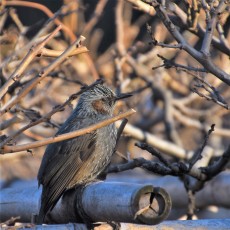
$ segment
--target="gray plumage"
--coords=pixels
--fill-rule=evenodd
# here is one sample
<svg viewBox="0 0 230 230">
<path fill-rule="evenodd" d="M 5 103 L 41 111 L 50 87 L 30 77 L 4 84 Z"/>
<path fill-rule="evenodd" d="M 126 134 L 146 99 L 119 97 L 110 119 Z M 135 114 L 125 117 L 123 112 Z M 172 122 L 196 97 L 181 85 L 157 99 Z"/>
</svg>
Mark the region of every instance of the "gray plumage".
<svg viewBox="0 0 230 230">
<path fill-rule="evenodd" d="M 55 205 L 66 190 L 78 185 L 90 182 L 96 178 L 106 167 L 110 162 L 116 143 L 116 139 L 117 133 L 114 124 L 110 124 L 91 133 L 68 140 L 48 145 L 43 157 L 41 165 L 38 174 L 38 183 L 43 186 L 41 205 L 38 218 L 38 223 L 42 223 L 46 215 Z M 67 133 L 73 131 L 89 126 L 112 116 L 114 107 L 115 101 L 129 96 L 116 96 L 108 87 L 101 85 L 96 85 L 96 86 L 82 94 L 76 107 L 71 115 L 60 128 L 56 135 Z"/>
</svg>

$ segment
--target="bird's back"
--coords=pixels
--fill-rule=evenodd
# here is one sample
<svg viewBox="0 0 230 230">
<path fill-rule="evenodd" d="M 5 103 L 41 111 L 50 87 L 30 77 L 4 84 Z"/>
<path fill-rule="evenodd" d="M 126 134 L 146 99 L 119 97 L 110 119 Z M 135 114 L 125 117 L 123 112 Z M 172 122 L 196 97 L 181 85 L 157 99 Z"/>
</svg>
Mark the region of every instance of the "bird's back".
<svg viewBox="0 0 230 230">
<path fill-rule="evenodd" d="M 95 144 L 94 142 L 95 147 L 93 151 L 90 155 L 90 156 L 83 155 L 84 167 L 79 168 L 78 172 L 70 184 L 68 188 L 70 188 L 78 184 L 84 183 L 93 180 L 107 167 L 110 162 L 113 153 L 115 148 L 116 143 L 117 131 L 113 123 L 111 125 L 101 128 L 95 131 Z M 94 143 L 89 143 L 90 146 Z"/>
</svg>

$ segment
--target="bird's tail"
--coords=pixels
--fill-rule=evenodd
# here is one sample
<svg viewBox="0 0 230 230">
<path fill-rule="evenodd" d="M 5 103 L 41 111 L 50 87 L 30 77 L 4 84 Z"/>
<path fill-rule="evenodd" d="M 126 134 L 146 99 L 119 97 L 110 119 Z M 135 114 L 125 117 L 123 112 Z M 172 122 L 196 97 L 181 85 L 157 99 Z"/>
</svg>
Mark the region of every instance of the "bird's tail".
<svg viewBox="0 0 230 230">
<path fill-rule="evenodd" d="M 53 198 L 53 193 L 50 192 L 49 187 L 48 190 L 44 186 L 43 188 L 41 198 L 40 204 L 41 204 L 39 211 L 39 213 L 36 220 L 36 223 L 39 224 L 45 223 L 46 219 L 46 215 L 52 210 L 58 201 L 61 195 L 62 195 L 62 190 L 60 194 L 57 194 L 57 196 Z"/>
<path fill-rule="evenodd" d="M 38 215 L 36 219 L 36 223 L 38 224 L 42 224 L 44 223 L 47 212 L 49 211 L 47 207 L 46 197 L 46 193 L 47 193 L 46 189 L 43 187 L 41 196 L 40 201 L 40 207 Z"/>
<path fill-rule="evenodd" d="M 36 220 L 36 224 L 43 224 L 45 218 L 45 214 L 43 210 L 41 208 L 40 210 Z"/>
</svg>

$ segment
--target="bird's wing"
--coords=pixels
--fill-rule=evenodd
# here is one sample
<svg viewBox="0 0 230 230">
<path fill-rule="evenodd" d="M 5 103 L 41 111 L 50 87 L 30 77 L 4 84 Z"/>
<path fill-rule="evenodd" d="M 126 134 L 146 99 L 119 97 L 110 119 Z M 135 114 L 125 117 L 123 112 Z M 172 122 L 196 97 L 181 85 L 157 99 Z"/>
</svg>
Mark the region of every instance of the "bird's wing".
<svg viewBox="0 0 230 230">
<path fill-rule="evenodd" d="M 72 179 L 72 178 L 81 167 L 83 163 L 87 160 L 94 151 L 96 143 L 95 132 L 88 134 L 74 138 L 70 140 L 60 142 L 49 145 L 45 153 L 47 156 L 48 161 L 45 159 L 42 163 L 40 168 L 39 173 L 38 179 L 40 184 L 47 185 L 52 184 L 52 181 L 57 181 L 61 174 L 65 176 Z M 72 171 L 68 172 L 73 168 L 73 173 Z"/>
<path fill-rule="evenodd" d="M 41 184 L 46 185 L 53 177 L 60 170 L 69 164 L 75 159 L 75 165 L 77 169 L 77 164 L 81 164 L 81 155 L 76 153 L 80 153 L 80 151 L 84 151 L 85 157 L 87 157 L 93 149 L 95 144 L 95 132 L 71 139 L 60 142 L 50 144 L 46 149 L 39 169 L 38 176 L 38 181 L 39 185 Z M 90 123 L 90 119 L 79 118 L 73 113 L 66 121 L 59 130 L 56 134 L 56 136 L 62 134 L 77 130 L 88 126 L 92 124 L 92 120 Z M 90 147 L 86 146 L 89 143 L 93 143 Z M 76 154 L 70 154 L 74 152 Z"/>
<path fill-rule="evenodd" d="M 89 159 L 90 155 L 95 149 L 96 142 L 95 138 L 96 132 L 95 130 L 94 132 L 68 140 L 51 144 L 47 148 L 44 155 L 42 163 L 39 170 L 38 177 L 39 184 L 43 185 L 42 201 L 41 212 L 47 213 L 48 211 L 52 209 L 68 186 L 73 178 L 77 172 L 82 166 L 85 160 Z M 65 132 L 62 131 L 57 133 L 59 134 Z"/>
</svg>

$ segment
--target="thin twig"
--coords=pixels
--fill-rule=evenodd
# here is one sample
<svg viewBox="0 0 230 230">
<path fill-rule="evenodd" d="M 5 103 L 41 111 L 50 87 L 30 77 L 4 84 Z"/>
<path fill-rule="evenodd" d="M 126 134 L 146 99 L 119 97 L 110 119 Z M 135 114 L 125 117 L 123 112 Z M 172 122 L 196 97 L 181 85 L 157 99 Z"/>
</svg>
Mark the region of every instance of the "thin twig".
<svg viewBox="0 0 230 230">
<path fill-rule="evenodd" d="M 136 146 L 142 149 L 143 150 L 145 150 L 152 154 L 152 155 L 157 157 L 165 166 L 170 167 L 170 162 L 163 157 L 161 153 L 152 147 L 148 145 L 145 143 L 135 143 L 135 147 Z"/>
<path fill-rule="evenodd" d="M 2 98 L 7 91 L 10 86 L 16 81 L 19 81 L 22 76 L 22 74 L 26 68 L 31 62 L 39 53 L 40 50 L 56 35 L 61 28 L 61 26 L 58 26 L 52 33 L 47 36 L 44 40 L 37 44 L 32 46 L 31 48 L 27 54 L 21 62 L 18 67 L 13 73 L 8 80 L 0 89 L 0 99 Z"/>
<path fill-rule="evenodd" d="M 179 64 L 176 63 L 171 60 L 168 59 L 159 54 L 156 55 L 160 58 L 161 58 L 164 64 L 156 67 L 151 68 L 154 69 L 154 70 L 160 67 L 165 67 L 167 69 L 171 68 L 175 68 L 181 70 L 193 71 L 198 72 L 206 72 L 207 74 L 207 70 L 203 68 L 196 68 L 191 66 L 187 66 Z"/>
<path fill-rule="evenodd" d="M 207 144 L 209 137 L 214 130 L 215 124 L 213 124 L 209 130 L 202 145 L 198 150 L 194 152 L 193 157 L 189 160 L 188 164 L 189 162 L 189 169 L 190 169 L 194 166 L 196 162 L 202 158 L 202 153 L 204 149 Z"/>
<path fill-rule="evenodd" d="M 196 93 L 201 97 L 203 97 L 210 101 L 213 101 L 224 108 L 228 110 L 230 110 L 230 106 L 227 104 L 221 102 L 217 100 L 217 99 L 207 95 L 203 94 L 203 93 L 198 91 L 194 86 L 192 89 L 192 91 Z"/>
<path fill-rule="evenodd" d="M 59 56 L 64 52 L 59 50 L 54 50 L 48 49 L 43 47 L 38 53 L 37 56 L 48 57 L 57 57 Z M 70 53 L 69 56 L 69 57 L 73 56 L 83 53 L 90 51 L 84 46 L 77 48 Z"/>
</svg>

